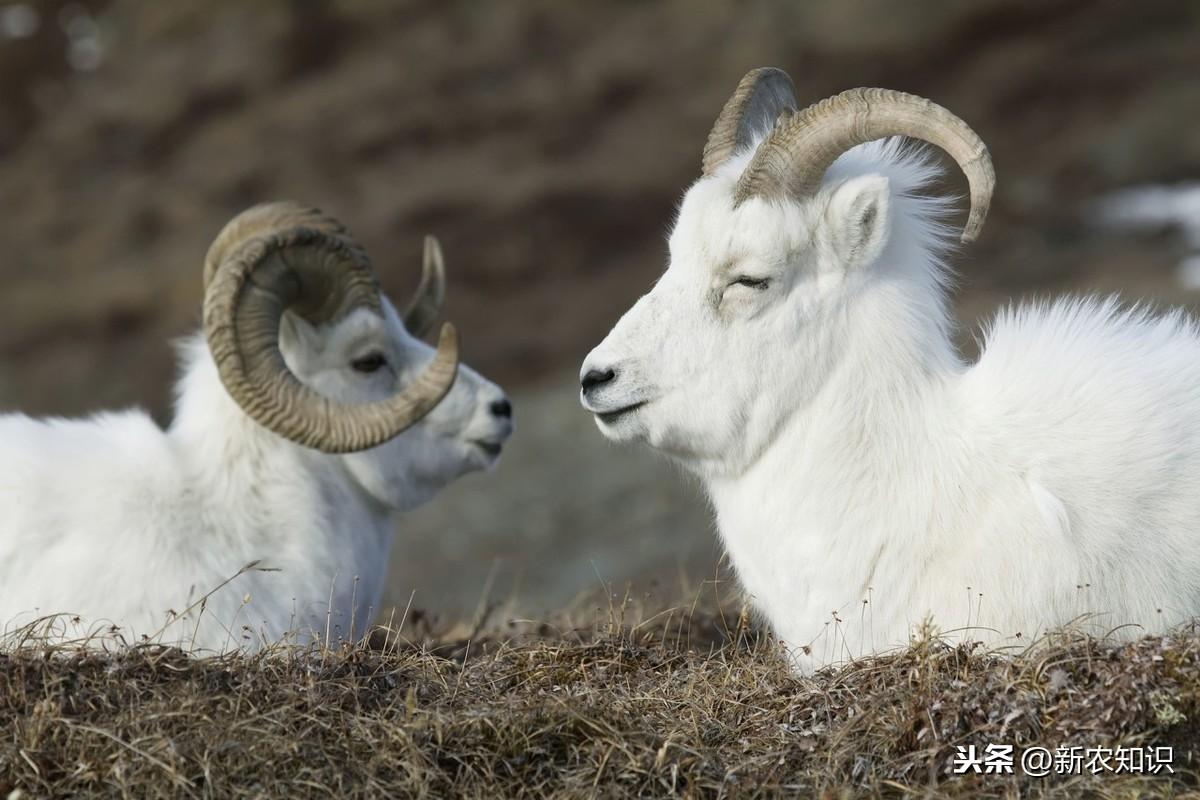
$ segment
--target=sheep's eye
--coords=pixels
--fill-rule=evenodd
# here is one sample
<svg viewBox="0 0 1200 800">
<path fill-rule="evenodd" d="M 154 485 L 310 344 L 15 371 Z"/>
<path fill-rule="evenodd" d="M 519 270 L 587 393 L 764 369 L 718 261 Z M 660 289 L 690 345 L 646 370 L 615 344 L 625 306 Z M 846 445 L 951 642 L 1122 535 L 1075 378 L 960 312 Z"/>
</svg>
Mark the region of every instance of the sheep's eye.
<svg viewBox="0 0 1200 800">
<path fill-rule="evenodd" d="M 755 278 L 748 276 L 742 276 L 733 281 L 733 285 L 739 285 L 758 290 L 766 289 L 769 284 L 769 278 Z"/>
<path fill-rule="evenodd" d="M 360 373 L 369 374 L 375 372 L 387 364 L 386 358 L 380 352 L 372 352 L 351 362 L 352 368 Z"/>
</svg>

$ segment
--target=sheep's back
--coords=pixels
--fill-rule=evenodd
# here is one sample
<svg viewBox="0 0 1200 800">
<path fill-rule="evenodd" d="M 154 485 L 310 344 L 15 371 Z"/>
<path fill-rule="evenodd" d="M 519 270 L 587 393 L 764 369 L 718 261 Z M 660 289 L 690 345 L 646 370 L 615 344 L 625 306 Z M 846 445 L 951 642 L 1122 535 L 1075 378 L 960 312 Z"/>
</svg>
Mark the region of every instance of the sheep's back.
<svg viewBox="0 0 1200 800">
<path fill-rule="evenodd" d="M 1194 320 L 1179 310 L 1159 315 L 1144 307 L 1123 308 L 1115 298 L 1072 298 L 1006 309 L 989 327 L 982 356 L 961 380 L 962 406 L 977 448 L 1023 477 L 1049 521 L 1062 527 L 1081 560 L 1081 572 L 1102 584 L 1094 590 L 1111 598 L 1128 591 L 1127 603 L 1156 606 L 1139 612 L 1152 615 L 1162 603 L 1178 604 L 1176 616 L 1200 612 L 1200 590 L 1194 576 L 1200 573 L 1200 333 Z"/>
</svg>

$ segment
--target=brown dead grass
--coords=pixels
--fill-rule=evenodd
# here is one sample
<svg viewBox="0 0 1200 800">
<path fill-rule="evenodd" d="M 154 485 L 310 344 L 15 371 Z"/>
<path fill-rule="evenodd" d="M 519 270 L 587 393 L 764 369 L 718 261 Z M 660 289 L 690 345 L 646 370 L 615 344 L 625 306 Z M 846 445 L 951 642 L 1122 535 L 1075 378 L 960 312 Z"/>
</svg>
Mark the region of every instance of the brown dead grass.
<svg viewBox="0 0 1200 800">
<path fill-rule="evenodd" d="M 521 624 L 466 640 L 407 625 L 408 637 L 380 630 L 367 642 L 337 650 L 283 650 L 251 656 L 192 658 L 174 649 L 145 646 L 105 653 L 28 642 L 0 653 L 0 798 L 99 795 L 150 797 L 428 796 L 432 797 L 890 795 L 969 797 L 1042 796 L 1178 796 L 1194 785 L 1200 706 L 1200 638 L 1193 632 L 1117 645 L 1066 632 L 1015 658 L 924 638 L 902 653 L 861 661 L 805 679 L 791 675 L 771 644 L 735 615 L 680 609 L 632 623 L 619 611 L 600 624 L 567 630 Z M 1041 746 L 1173 746 L 1175 774 L 1150 777 L 1108 774 L 1036 779 L 1021 774 L 953 776 L 950 768 L 956 744 Z"/>
</svg>

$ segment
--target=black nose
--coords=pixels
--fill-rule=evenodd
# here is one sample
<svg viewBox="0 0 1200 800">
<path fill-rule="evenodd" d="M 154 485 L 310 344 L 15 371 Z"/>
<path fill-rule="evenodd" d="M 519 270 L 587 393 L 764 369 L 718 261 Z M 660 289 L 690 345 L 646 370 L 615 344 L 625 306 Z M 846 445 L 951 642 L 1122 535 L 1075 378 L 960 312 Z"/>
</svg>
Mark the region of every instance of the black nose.
<svg viewBox="0 0 1200 800">
<path fill-rule="evenodd" d="M 615 373 L 611 368 L 603 371 L 593 369 L 588 371 L 581 379 L 581 385 L 585 394 L 595 387 L 611 381 L 615 377 Z"/>
<path fill-rule="evenodd" d="M 492 414 L 498 417 L 507 418 L 511 418 L 512 414 L 512 405 L 508 399 L 501 399 L 491 403 L 489 407 Z"/>
</svg>

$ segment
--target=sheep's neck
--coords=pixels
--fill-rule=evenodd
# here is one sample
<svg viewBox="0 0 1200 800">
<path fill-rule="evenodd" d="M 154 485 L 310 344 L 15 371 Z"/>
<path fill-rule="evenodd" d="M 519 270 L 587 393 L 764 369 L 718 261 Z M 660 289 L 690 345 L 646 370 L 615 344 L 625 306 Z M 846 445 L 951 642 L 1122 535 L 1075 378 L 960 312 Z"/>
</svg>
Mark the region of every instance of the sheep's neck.
<svg viewBox="0 0 1200 800">
<path fill-rule="evenodd" d="M 205 487 L 205 497 L 222 499 L 219 503 L 210 503 L 209 512 L 221 517 L 235 517 L 242 521 L 236 534 L 242 541 L 257 541 L 268 547 L 274 541 L 293 543 L 301 541 L 314 547 L 337 549 L 337 540 L 353 537 L 355 531 L 342 529 L 384 526 L 390 532 L 390 514 L 349 479 L 335 458 L 307 450 L 264 430 L 237 409 L 230 409 L 230 418 L 223 427 L 211 426 L 204 442 L 192 441 L 189 448 L 210 450 L 206 455 L 193 459 L 197 484 Z M 325 519 L 324 508 L 356 509 L 365 519 Z M 301 498 L 321 498 L 323 503 L 308 502 L 313 508 L 300 508 L 296 503 Z M 390 536 L 377 543 L 386 546 Z"/>
<path fill-rule="evenodd" d="M 747 590 L 783 637 L 796 636 L 795 617 L 818 626 L 834 613 L 856 615 L 878 581 L 895 593 L 913 589 L 920 576 L 877 575 L 899 560 L 888 556 L 899 547 L 905 551 L 904 564 L 922 563 L 920 553 L 938 547 L 934 511 L 945 488 L 955 485 L 954 466 L 962 461 L 949 452 L 957 438 L 948 427 L 954 424 L 949 388 L 962 367 L 949 340 L 947 320 L 933 310 L 916 307 L 919 297 L 906 297 L 904 286 L 883 287 L 863 300 L 838 333 L 845 349 L 816 397 L 786 420 L 773 442 L 745 472 L 733 478 L 711 478 L 707 481 L 722 537 L 734 567 Z M 910 321 L 907 330 L 881 330 L 881 319 Z"/>
<path fill-rule="evenodd" d="M 335 457 L 308 450 L 270 433 L 246 416 L 225 392 L 209 358 L 203 357 L 190 364 L 184 373 L 182 397 L 168 435 L 188 478 L 181 483 L 192 496 L 182 501 L 207 534 L 200 540 L 178 543 L 210 558 L 217 554 L 229 574 L 253 560 L 280 571 L 241 576 L 230 590 L 285 604 L 296 598 L 328 598 L 342 615 L 364 625 L 378 608 L 395 521 L 389 511 L 367 497 Z"/>
</svg>

